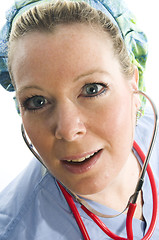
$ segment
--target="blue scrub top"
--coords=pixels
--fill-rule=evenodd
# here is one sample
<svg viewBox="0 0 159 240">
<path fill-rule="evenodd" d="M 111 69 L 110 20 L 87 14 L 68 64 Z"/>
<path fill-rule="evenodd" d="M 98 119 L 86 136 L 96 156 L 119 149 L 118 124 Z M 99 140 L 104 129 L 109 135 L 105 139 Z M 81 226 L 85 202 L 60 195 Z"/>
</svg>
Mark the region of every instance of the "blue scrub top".
<svg viewBox="0 0 159 240">
<path fill-rule="evenodd" d="M 43 173 L 43 167 L 37 160 L 33 159 L 28 166 L 0 195 L 0 240 L 67 240 L 84 239 L 68 205 L 58 186 L 55 178 L 48 172 Z M 148 229 L 151 220 L 152 206 L 152 201 L 151 190 L 147 174 L 145 180 L 143 187 L 143 214 L 145 221 L 143 221 L 133 218 L 134 240 L 138 240 L 142 238 Z M 140 119 L 136 128 L 135 139 L 146 155 L 147 151 L 153 130 L 153 114 L 149 112 L 146 112 L 144 117 Z M 75 202 L 76 205 L 88 232 L 91 240 L 103 240 L 110 239 L 82 210 L 79 203 Z M 100 218 L 111 231 L 122 237 L 126 237 L 125 224 L 126 216 L 123 214 L 115 218 L 111 219 Z M 150 160 L 150 164 L 154 174 L 158 191 L 159 193 L 159 134 Z M 90 205 L 94 207 L 99 212 L 107 214 L 116 214 L 117 212 L 98 203 L 92 201 L 88 201 Z M 155 240 L 159 239 L 159 219 L 154 233 L 151 239 Z M 138 154 L 134 151 L 139 161 L 140 161 Z"/>
</svg>

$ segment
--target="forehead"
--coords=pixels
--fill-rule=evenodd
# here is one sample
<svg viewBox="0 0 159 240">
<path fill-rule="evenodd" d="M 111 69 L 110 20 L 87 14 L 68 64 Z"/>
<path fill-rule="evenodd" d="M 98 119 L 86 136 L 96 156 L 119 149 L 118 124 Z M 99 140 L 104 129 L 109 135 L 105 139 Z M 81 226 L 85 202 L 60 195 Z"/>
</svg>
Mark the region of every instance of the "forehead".
<svg viewBox="0 0 159 240">
<path fill-rule="evenodd" d="M 113 51 L 112 43 L 109 36 L 101 30 L 82 24 L 74 24 L 70 25 L 64 25 L 58 26 L 56 30 L 52 33 L 36 32 L 29 33 L 25 36 L 20 38 L 14 44 L 14 49 L 12 53 L 12 59 L 11 63 L 12 73 L 15 80 L 22 79 L 29 74 L 33 76 L 36 75 L 36 78 L 41 76 L 46 73 L 52 71 L 57 77 L 58 75 L 60 79 L 63 74 L 69 75 L 71 73 L 76 75 L 81 71 L 89 71 L 89 68 L 95 68 L 99 66 L 104 63 L 106 68 L 112 69 L 112 62 L 114 67 L 115 61 Z"/>
<path fill-rule="evenodd" d="M 107 46 L 109 43 L 109 48 L 110 48 L 112 44 L 109 35 L 101 29 L 101 27 L 94 25 L 94 26 L 86 24 L 73 23 L 71 24 L 61 24 L 55 27 L 52 31 L 48 32 L 40 31 L 40 30 L 28 32 L 23 36 L 20 37 L 16 40 L 12 42 L 15 44 L 10 44 L 11 53 L 15 49 L 21 48 L 20 49 L 22 50 L 17 54 L 21 54 L 21 58 L 24 51 L 23 51 L 25 48 L 25 57 L 27 52 L 32 52 L 33 49 L 44 50 L 46 50 L 48 44 L 51 42 L 52 47 L 58 45 L 62 48 L 61 49 L 65 47 L 66 46 L 70 47 L 62 50 L 67 53 L 67 50 L 71 50 L 72 47 L 78 47 L 78 44 L 82 45 L 88 47 L 89 43 L 93 43 L 94 42 L 96 48 L 97 42 L 102 42 L 106 44 Z M 43 44 L 43 48 L 41 48 L 40 44 Z M 18 55 L 14 52 L 14 57 Z M 71 46 L 69 45 L 72 44 Z"/>
</svg>

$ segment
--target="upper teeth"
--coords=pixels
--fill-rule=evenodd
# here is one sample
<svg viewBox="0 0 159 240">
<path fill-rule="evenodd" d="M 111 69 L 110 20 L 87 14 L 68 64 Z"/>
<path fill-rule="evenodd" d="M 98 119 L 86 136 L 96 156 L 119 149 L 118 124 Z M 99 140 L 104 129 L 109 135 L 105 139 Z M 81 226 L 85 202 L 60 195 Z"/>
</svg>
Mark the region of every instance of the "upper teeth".
<svg viewBox="0 0 159 240">
<path fill-rule="evenodd" d="M 92 153 L 92 154 L 85 156 L 87 157 L 78 158 L 80 159 L 67 160 L 68 162 L 72 162 L 70 161 L 75 162 L 81 162 L 89 158 L 95 154 L 96 153 Z"/>
</svg>

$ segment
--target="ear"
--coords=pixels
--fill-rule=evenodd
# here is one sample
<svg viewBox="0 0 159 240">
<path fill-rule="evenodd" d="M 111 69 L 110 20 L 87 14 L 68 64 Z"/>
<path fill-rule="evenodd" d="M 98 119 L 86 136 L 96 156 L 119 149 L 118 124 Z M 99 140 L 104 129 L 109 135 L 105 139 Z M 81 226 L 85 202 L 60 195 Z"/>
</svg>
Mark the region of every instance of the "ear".
<svg viewBox="0 0 159 240">
<path fill-rule="evenodd" d="M 134 69 L 135 68 L 133 77 L 131 81 L 131 86 L 132 90 L 134 93 L 134 98 L 136 110 L 137 111 L 139 110 L 141 106 L 141 102 L 140 99 L 139 94 L 135 94 L 135 90 L 136 91 L 138 90 L 138 86 L 139 74 L 138 69 L 135 65 Z"/>
<path fill-rule="evenodd" d="M 138 69 L 135 65 L 134 69 L 135 67 L 134 72 L 134 74 L 132 79 L 131 82 L 131 87 L 133 91 L 134 91 L 138 90 L 138 86 L 139 74 Z"/>
</svg>

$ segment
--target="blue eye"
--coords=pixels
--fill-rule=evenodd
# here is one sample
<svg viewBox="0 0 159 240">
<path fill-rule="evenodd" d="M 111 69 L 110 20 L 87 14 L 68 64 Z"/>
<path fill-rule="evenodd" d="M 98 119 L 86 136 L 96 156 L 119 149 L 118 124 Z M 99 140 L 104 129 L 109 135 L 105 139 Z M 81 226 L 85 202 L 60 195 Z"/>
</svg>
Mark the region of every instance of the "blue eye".
<svg viewBox="0 0 159 240">
<path fill-rule="evenodd" d="M 37 110 L 42 108 L 49 102 L 42 96 L 34 96 L 30 98 L 29 98 L 25 101 L 24 101 L 23 105 L 25 109 L 30 110 Z"/>
<path fill-rule="evenodd" d="M 87 84 L 83 87 L 81 95 L 87 97 L 94 97 L 99 95 L 105 92 L 107 88 L 107 85 L 106 85 L 102 83 L 89 83 L 91 84 Z"/>
</svg>

